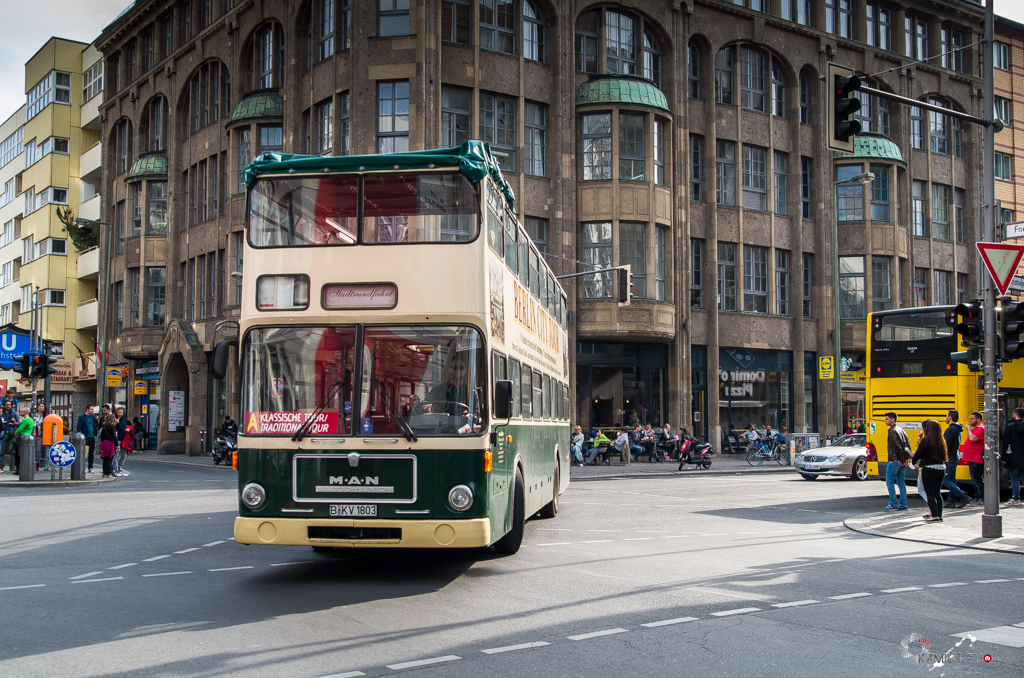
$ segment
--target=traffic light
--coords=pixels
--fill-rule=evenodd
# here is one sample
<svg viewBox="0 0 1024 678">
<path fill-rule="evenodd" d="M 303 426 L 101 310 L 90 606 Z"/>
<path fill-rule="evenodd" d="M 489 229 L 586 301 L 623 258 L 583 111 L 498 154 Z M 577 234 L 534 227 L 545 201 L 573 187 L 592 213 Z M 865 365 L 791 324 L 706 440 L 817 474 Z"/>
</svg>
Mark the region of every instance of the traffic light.
<svg viewBox="0 0 1024 678">
<path fill-rule="evenodd" d="M 981 349 L 984 339 L 982 313 L 983 309 L 981 300 L 976 299 L 958 305 L 955 310 L 955 315 L 963 320 L 954 326 L 960 342 L 967 350 L 950 353 L 951 360 L 967 365 L 971 371 L 979 371 L 981 367 Z"/>
<path fill-rule="evenodd" d="M 828 63 L 828 88 L 829 107 L 833 113 L 829 127 L 829 150 L 854 153 L 854 136 L 862 130 L 860 122 L 852 118 L 861 106 L 860 101 L 852 94 L 861 87 L 861 82 L 851 69 L 832 63 Z"/>
<path fill-rule="evenodd" d="M 1002 348 L 1000 359 L 1005 363 L 1024 356 L 1024 344 L 1021 340 L 1021 335 L 1024 331 L 1024 302 L 1013 302 L 1004 298 L 1000 321 L 1000 333 Z"/>
<path fill-rule="evenodd" d="M 616 270 L 617 276 L 617 300 L 620 305 L 629 305 L 631 300 L 631 269 L 630 265 L 626 265 Z"/>
<path fill-rule="evenodd" d="M 32 376 L 38 378 L 44 378 L 56 372 L 54 365 L 58 358 L 54 356 L 40 354 L 32 355 Z"/>
<path fill-rule="evenodd" d="M 32 373 L 32 362 L 33 354 L 26 353 L 16 357 L 14 371 L 26 379 L 30 378 Z"/>
</svg>

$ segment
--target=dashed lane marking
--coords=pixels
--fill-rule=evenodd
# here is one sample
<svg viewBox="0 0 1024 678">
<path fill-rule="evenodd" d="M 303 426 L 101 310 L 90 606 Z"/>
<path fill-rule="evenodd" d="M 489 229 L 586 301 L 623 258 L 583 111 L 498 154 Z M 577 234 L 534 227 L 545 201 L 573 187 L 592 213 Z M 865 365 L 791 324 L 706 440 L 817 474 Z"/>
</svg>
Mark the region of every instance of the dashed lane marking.
<svg viewBox="0 0 1024 678">
<path fill-rule="evenodd" d="M 348 672 L 340 673 L 323 676 L 318 678 L 356 678 L 367 675 L 365 673 L 358 671 L 350 671 Z"/>
<path fill-rule="evenodd" d="M 93 579 L 86 579 L 74 581 L 72 582 L 73 584 L 90 583 L 105 582 L 110 581 L 123 580 L 123 577 L 117 576 L 119 577 L 113 577 Z"/>
<path fill-rule="evenodd" d="M 807 599 L 809 600 L 804 600 L 782 603 L 772 604 L 772 607 L 777 608 L 787 608 L 804 606 L 808 605 L 817 604 L 821 602 L 817 600 Z"/>
<path fill-rule="evenodd" d="M 229 571 L 250 569 L 254 569 L 254 566 L 250 565 L 251 566 L 242 566 L 219 568 L 208 569 L 209 572 L 218 572 Z"/>
<path fill-rule="evenodd" d="M 711 613 L 711 616 L 720 617 L 730 616 L 744 614 L 761 611 L 761 608 L 751 607 L 741 608 Z"/>
<path fill-rule="evenodd" d="M 224 543 L 224 540 L 218 540 L 220 541 L 216 541 L 201 545 L 204 547 L 210 547 Z"/>
<path fill-rule="evenodd" d="M 857 593 L 847 594 L 835 596 L 828 597 L 833 600 L 844 600 L 857 598 L 864 597 L 868 597 L 873 595 L 872 593 L 865 592 L 861 592 Z"/>
<path fill-rule="evenodd" d="M 102 571 L 95 571 L 71 577 L 67 578 L 72 581 L 76 580 L 83 579 L 97 575 L 102 573 Z"/>
<path fill-rule="evenodd" d="M 173 576 L 178 575 L 191 574 L 191 571 L 179 571 L 175 572 L 169 572 L 159 573 L 145 574 L 141 576 L 145 578 L 152 577 L 156 577 Z"/>
<path fill-rule="evenodd" d="M 579 542 L 579 543 L 584 544 L 605 543 L 609 543 L 613 541 L 614 540 L 606 539 L 603 539 L 599 540 L 588 540 Z"/>
<path fill-rule="evenodd" d="M 16 586 L 0 587 L 0 591 L 17 590 L 44 587 L 47 585 L 43 584 L 34 584 L 32 585 L 24 585 Z"/>
<path fill-rule="evenodd" d="M 626 538 L 622 540 L 625 541 L 631 541 L 650 540 L 654 540 L 657 538 L 653 537 L 635 537 L 633 538 Z"/>
<path fill-rule="evenodd" d="M 698 617 L 682 617 L 678 618 L 665 620 L 641 624 L 642 627 L 653 628 L 690 622 L 694 621 L 698 621 Z"/>
<path fill-rule="evenodd" d="M 139 563 L 128 563 L 108 568 L 106 569 L 113 570 L 117 570 L 126 568 L 134 566 L 138 564 Z"/>
<path fill-rule="evenodd" d="M 555 543 L 541 543 L 536 545 L 539 546 L 551 546 L 564 545 L 568 545 L 571 543 L 569 542 L 557 542 Z"/>
<path fill-rule="evenodd" d="M 1005 579 L 989 579 L 987 580 L 975 580 L 974 583 L 982 584 L 997 583 L 1006 583 L 1011 580 Z"/>
<path fill-rule="evenodd" d="M 550 645 L 550 643 L 542 641 L 534 642 L 481 650 L 482 653 L 489 654 L 498 654 L 537 648 Z"/>
<path fill-rule="evenodd" d="M 942 588 L 959 586 L 963 586 L 967 585 L 967 582 L 949 582 L 951 583 L 930 584 L 929 587 L 936 588 Z"/>
<path fill-rule="evenodd" d="M 200 550 L 201 549 L 197 547 L 192 548 L 185 549 L 178 551 L 173 552 L 178 555 L 184 554 Z"/>
<path fill-rule="evenodd" d="M 922 587 L 911 586 L 909 587 L 905 587 L 889 589 L 885 589 L 880 592 L 884 593 L 889 593 L 889 594 L 906 592 L 922 590 Z"/>
<path fill-rule="evenodd" d="M 449 662 L 462 659 L 460 656 L 452 655 L 445 656 L 420 660 L 406 662 L 390 665 L 386 667 L 393 670 L 400 670 Z"/>
<path fill-rule="evenodd" d="M 301 564 L 309 564 L 317 561 L 307 560 L 305 561 L 297 561 L 281 563 L 276 563 L 270 564 L 270 567 L 276 567 L 292 565 Z"/>
<path fill-rule="evenodd" d="M 163 559 L 171 557 L 170 555 L 160 555 L 158 556 L 153 557 L 146 559 L 145 559 L 141 562 L 152 562 Z"/>
<path fill-rule="evenodd" d="M 566 639 L 577 641 L 623 633 L 627 633 L 628 629 L 618 628 L 609 629 L 593 632 L 569 636 Z"/>
</svg>

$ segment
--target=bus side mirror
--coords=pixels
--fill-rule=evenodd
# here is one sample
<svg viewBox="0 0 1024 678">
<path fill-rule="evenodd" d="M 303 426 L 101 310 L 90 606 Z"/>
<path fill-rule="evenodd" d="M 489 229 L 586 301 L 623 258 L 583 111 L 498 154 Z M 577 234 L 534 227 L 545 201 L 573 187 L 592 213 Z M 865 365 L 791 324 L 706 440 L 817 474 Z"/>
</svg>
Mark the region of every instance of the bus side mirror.
<svg viewBox="0 0 1024 678">
<path fill-rule="evenodd" d="M 513 387 L 512 381 L 508 380 L 499 380 L 495 382 L 493 410 L 495 419 L 502 419 L 506 420 L 510 419 L 512 407 Z"/>
<path fill-rule="evenodd" d="M 221 340 L 216 343 L 213 350 L 213 354 L 211 366 L 211 370 L 212 376 L 216 379 L 223 379 L 227 372 L 229 356 L 229 350 L 230 346 L 227 341 Z"/>
</svg>

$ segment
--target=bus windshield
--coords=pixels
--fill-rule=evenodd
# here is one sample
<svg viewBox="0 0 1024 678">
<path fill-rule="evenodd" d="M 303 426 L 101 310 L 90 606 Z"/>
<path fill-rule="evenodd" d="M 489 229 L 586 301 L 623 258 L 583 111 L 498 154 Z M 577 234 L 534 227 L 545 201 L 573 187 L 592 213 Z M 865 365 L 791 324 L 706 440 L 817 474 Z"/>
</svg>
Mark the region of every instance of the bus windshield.
<svg viewBox="0 0 1024 678">
<path fill-rule="evenodd" d="M 473 184 L 460 173 L 397 173 L 362 177 L 350 175 L 261 178 L 251 188 L 249 207 L 249 238 L 254 247 L 296 247 L 331 245 L 410 243 L 467 242 L 475 239 L 478 229 L 478 202 Z"/>
<path fill-rule="evenodd" d="M 484 432 L 487 421 L 483 387 L 484 348 L 481 335 L 475 328 L 451 326 L 338 326 L 327 327 L 254 328 L 248 332 L 242 349 L 243 375 L 243 435 L 291 435 L 319 408 L 323 408 L 307 431 L 309 435 L 402 436 L 407 430 L 417 435 L 472 435 Z"/>
</svg>

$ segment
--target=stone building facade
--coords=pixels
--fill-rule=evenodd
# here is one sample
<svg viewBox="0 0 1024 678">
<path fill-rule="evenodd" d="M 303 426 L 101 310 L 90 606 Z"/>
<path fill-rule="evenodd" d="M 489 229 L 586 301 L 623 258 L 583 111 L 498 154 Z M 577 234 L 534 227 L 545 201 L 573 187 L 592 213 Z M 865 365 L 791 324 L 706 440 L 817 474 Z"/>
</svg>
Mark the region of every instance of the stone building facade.
<svg viewBox="0 0 1024 678">
<path fill-rule="evenodd" d="M 174 391 L 185 399 L 181 427 L 161 423 L 162 450 L 197 452 L 207 406 L 206 358 L 218 323 L 237 316 L 245 208 L 239 169 L 261 152 L 354 154 L 453 146 L 470 137 L 490 142 L 517 193 L 519 215 L 558 273 L 576 273 L 591 265 L 631 265 L 635 298 L 627 308 L 614 304 L 611 276 L 600 274 L 568 280 L 575 420 L 588 427 L 639 421 L 689 426 L 718 444 L 723 433 L 753 423 L 802 431 L 835 431 L 837 388 L 817 378 L 817 357 L 834 355 L 834 292 L 841 291 L 842 351 L 853 375 L 864 352 L 865 314 L 872 309 L 944 302 L 977 286 L 972 249 L 980 200 L 981 131 L 950 119 L 863 97 L 864 134 L 852 155 L 833 158 L 827 148 L 826 63 L 848 64 L 880 89 L 980 114 L 978 51 L 983 9 L 970 1 L 944 0 L 890 4 L 853 0 L 638 0 L 604 3 L 533 0 L 414 0 L 410 2 L 168 0 L 135 4 L 106 28 L 96 43 L 106 58 L 104 197 L 114 265 L 104 274 L 115 294 L 105 321 L 117 349 L 132 365 L 159 375 L 162 412 Z M 215 414 L 237 414 L 237 374 L 209 392 Z M 833 198 L 835 181 L 870 171 L 876 175 L 870 187 L 842 184 Z M 839 274 L 832 234 L 832 218 L 839 217 Z M 237 331 L 226 322 L 216 338 L 233 338 Z"/>
</svg>

